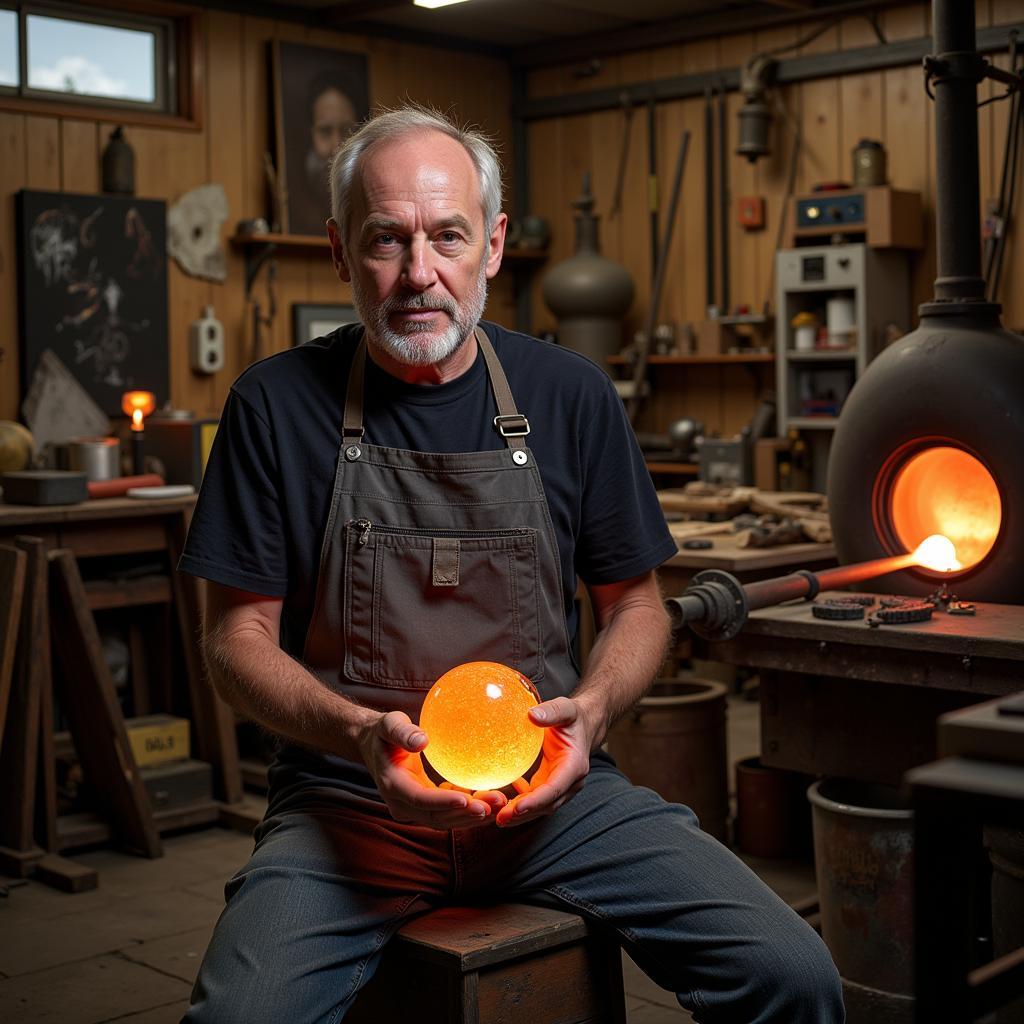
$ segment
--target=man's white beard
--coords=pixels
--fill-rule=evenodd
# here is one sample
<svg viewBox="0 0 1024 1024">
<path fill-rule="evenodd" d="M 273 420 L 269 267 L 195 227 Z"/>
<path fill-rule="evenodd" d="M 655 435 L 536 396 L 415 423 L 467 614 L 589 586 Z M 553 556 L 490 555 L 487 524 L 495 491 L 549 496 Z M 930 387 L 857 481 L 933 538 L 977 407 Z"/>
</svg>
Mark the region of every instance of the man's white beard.
<svg viewBox="0 0 1024 1024">
<path fill-rule="evenodd" d="M 356 275 L 351 278 L 355 306 L 373 341 L 397 362 L 407 365 L 421 366 L 437 364 L 454 354 L 468 338 L 482 315 L 487 300 L 486 255 L 482 262 L 474 289 L 462 307 L 450 297 L 413 292 L 388 297 L 378 304 L 372 303 L 364 293 Z M 436 309 L 449 317 L 449 326 L 438 336 L 428 339 L 418 337 L 435 330 L 433 322 L 405 322 L 401 331 L 394 331 L 389 322 L 390 314 L 409 309 Z"/>
</svg>

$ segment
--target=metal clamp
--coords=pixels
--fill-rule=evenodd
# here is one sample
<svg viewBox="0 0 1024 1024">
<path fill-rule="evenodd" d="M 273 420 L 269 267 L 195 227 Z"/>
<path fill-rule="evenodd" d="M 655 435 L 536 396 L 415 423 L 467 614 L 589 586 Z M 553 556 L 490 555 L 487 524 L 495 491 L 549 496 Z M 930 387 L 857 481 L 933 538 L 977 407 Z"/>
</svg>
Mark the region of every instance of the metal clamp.
<svg viewBox="0 0 1024 1024">
<path fill-rule="evenodd" d="M 499 415 L 494 417 L 493 424 L 503 438 L 528 436 L 531 429 L 527 418 L 519 413 L 514 415 Z"/>
</svg>

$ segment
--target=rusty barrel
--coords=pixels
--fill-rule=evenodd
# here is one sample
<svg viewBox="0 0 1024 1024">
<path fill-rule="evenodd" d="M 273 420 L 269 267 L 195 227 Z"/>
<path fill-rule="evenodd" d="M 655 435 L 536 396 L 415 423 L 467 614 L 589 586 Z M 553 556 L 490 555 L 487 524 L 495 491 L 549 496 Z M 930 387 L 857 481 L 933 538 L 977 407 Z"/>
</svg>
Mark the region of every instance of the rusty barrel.
<svg viewBox="0 0 1024 1024">
<path fill-rule="evenodd" d="M 805 858 L 810 856 L 811 836 L 810 809 L 806 794 L 809 777 L 801 773 L 765 766 L 759 757 L 749 757 L 735 762 L 736 807 L 735 838 L 738 849 L 749 856 L 768 859 Z"/>
<path fill-rule="evenodd" d="M 913 973 L 913 815 L 907 802 L 894 787 L 829 778 L 813 783 L 807 793 L 812 806 L 813 838 L 823 937 L 843 979 L 850 1022 L 869 1019 L 877 1021 L 910 1021 L 912 1013 Z M 854 1004 L 871 1008 L 869 1013 L 855 1014 Z"/>
<path fill-rule="evenodd" d="M 723 842 L 727 842 L 728 792 L 726 749 L 726 705 L 727 689 L 723 684 L 693 677 L 657 680 L 649 693 L 621 718 L 608 735 L 608 748 L 620 768 L 634 784 L 651 788 L 668 801 L 688 805 L 697 815 L 702 829 Z"/>
</svg>

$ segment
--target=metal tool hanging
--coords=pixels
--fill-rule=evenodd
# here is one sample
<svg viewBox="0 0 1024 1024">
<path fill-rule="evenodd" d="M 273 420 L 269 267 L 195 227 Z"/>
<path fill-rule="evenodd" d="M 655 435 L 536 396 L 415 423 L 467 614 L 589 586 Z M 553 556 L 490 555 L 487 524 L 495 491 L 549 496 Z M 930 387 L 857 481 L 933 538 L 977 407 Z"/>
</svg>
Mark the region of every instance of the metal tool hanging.
<svg viewBox="0 0 1024 1024">
<path fill-rule="evenodd" d="M 640 405 L 641 387 L 646 370 L 647 357 L 658 315 L 681 188 L 690 138 L 690 130 L 685 130 L 680 141 L 664 236 L 656 254 L 654 282 L 645 325 L 637 346 L 636 358 L 633 370 L 633 385 L 631 394 L 626 403 L 627 414 L 631 423 L 635 422 L 635 417 Z"/>
</svg>

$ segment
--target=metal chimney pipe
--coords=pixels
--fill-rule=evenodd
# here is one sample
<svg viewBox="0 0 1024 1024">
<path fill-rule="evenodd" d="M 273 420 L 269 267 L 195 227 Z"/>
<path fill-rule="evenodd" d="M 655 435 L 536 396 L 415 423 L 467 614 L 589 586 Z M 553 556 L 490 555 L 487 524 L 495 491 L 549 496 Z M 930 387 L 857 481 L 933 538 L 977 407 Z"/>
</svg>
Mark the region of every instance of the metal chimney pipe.
<svg viewBox="0 0 1024 1024">
<path fill-rule="evenodd" d="M 985 286 L 981 271 L 979 154 L 978 139 L 977 83 L 983 79 L 986 65 L 976 51 L 975 6 L 973 0 L 933 0 L 932 13 L 934 54 L 925 60 L 926 71 L 933 85 L 935 114 L 937 270 L 934 291 L 936 308 L 927 309 L 928 313 L 949 312 L 938 305 L 944 302 L 985 302 Z"/>
</svg>

